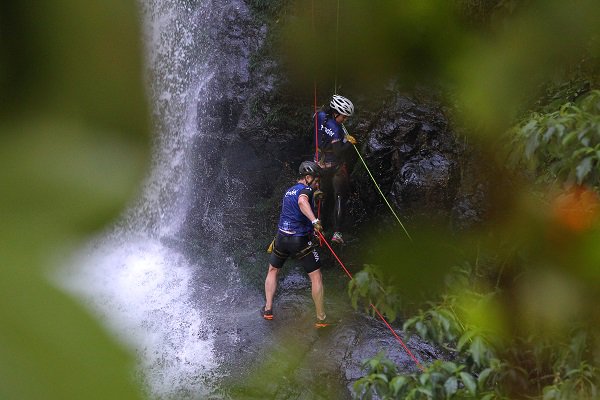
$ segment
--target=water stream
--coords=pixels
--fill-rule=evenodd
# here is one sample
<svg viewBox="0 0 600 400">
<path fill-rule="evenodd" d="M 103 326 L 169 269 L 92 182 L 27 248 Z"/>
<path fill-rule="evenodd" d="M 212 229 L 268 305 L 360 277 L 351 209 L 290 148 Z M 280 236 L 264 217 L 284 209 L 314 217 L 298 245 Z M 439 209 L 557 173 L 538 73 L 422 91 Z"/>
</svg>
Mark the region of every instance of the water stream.
<svg viewBox="0 0 600 400">
<path fill-rule="evenodd" d="M 212 132 L 200 129 L 204 105 L 220 95 L 210 88 L 217 71 L 219 55 L 214 43 L 219 27 L 220 13 L 241 7 L 235 2 L 152 0 L 140 2 L 146 48 L 148 95 L 154 112 L 155 132 L 152 165 L 139 197 L 125 212 L 115 225 L 89 243 L 74 260 L 67 286 L 84 300 L 98 314 L 119 339 L 135 351 L 139 360 L 139 377 L 152 398 L 201 398 L 209 392 L 218 378 L 217 363 L 214 346 L 215 332 L 208 319 L 207 304 L 201 299 L 210 288 L 202 282 L 203 261 L 200 257 L 191 258 L 183 254 L 177 237 L 198 189 L 190 184 L 198 150 L 203 151 L 202 137 L 210 137 Z"/>
<path fill-rule="evenodd" d="M 298 266 L 286 266 L 276 300 L 277 320 L 271 324 L 259 318 L 258 310 L 263 301 L 262 285 L 266 271 L 266 256 L 261 250 L 251 257 L 241 257 L 230 239 L 248 243 L 254 238 L 239 237 L 249 206 L 244 201 L 254 184 L 240 177 L 239 170 L 252 171 L 258 167 L 243 140 L 234 132 L 249 79 L 249 55 L 261 44 L 261 29 L 249 33 L 241 28 L 251 24 L 250 12 L 241 0 L 150 0 L 141 4 L 146 47 L 148 94 L 154 110 L 155 132 L 152 165 L 138 198 L 117 222 L 96 238 L 75 257 L 66 285 L 95 311 L 115 335 L 138 355 L 138 375 L 150 398 L 171 399 L 222 398 L 350 398 L 349 385 L 361 375 L 361 360 L 375 356 L 379 349 L 388 349 L 390 358 L 407 371 L 414 371 L 416 367 L 381 323 L 351 309 L 346 292 L 346 278 L 333 263 L 323 270 L 327 289 L 326 306 L 341 323 L 327 334 L 316 332 L 312 325 L 314 314 L 308 279 Z M 435 349 L 413 337 L 408 343 L 423 361 L 439 357 Z M 278 381 L 263 381 L 279 375 Z"/>
</svg>

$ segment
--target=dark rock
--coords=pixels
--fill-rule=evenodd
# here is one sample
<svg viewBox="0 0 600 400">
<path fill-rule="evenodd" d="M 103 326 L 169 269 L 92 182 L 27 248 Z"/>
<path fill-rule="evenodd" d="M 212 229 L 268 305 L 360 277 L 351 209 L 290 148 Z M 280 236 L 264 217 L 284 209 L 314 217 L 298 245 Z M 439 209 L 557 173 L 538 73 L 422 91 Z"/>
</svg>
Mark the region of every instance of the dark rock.
<svg viewBox="0 0 600 400">
<path fill-rule="evenodd" d="M 180 234 L 188 242 L 202 247 L 193 251 L 216 255 L 214 259 L 233 258 L 246 283 L 263 280 L 267 262 L 262 252 L 256 257 L 256 248 L 266 246 L 273 236 L 283 190 L 292 184 L 300 160 L 311 158 L 312 147 L 311 122 L 312 109 L 310 100 L 295 92 L 285 77 L 283 67 L 274 57 L 262 54 L 266 28 L 255 20 L 243 5 L 226 7 L 215 23 L 224 25 L 209 30 L 213 36 L 211 43 L 222 49 L 216 75 L 208 82 L 207 99 L 198 100 L 198 136 L 193 148 L 190 205 Z M 433 94 L 409 94 L 401 93 L 392 86 L 382 90 L 379 98 L 369 100 L 348 126 L 360 141 L 360 151 L 384 194 L 404 219 L 420 215 L 432 215 L 457 229 L 465 229 L 483 220 L 486 186 L 478 183 L 477 173 L 464 173 L 466 168 L 476 169 L 475 164 L 464 160 L 470 158 L 469 150 L 458 143 L 452 125 Z M 335 329 L 328 338 L 319 338 L 316 333 L 305 331 L 299 341 L 306 354 L 301 364 L 287 368 L 300 388 L 320 378 L 319 371 L 309 368 L 316 363 L 326 366 L 323 373 L 340 380 L 347 388 L 363 374 L 361 364 L 364 359 L 374 356 L 373 349 L 382 349 L 404 372 L 414 372 L 417 368 L 383 324 L 360 313 L 350 313 L 351 317 Z M 235 304 L 221 304 L 213 319 L 226 333 L 238 328 L 235 335 L 223 335 L 216 343 L 224 353 L 246 354 L 229 360 L 232 371 L 261 359 L 272 344 L 268 339 L 278 336 L 263 325 L 257 314 L 263 300 L 261 282 L 257 288 L 247 288 L 235 281 L 236 288 L 227 289 L 225 297 L 237 299 Z M 360 227 L 373 220 L 390 218 L 390 214 L 363 166 L 353 161 L 351 166 L 353 189 L 350 202 L 351 234 L 360 231 Z M 290 274 L 282 282 L 283 299 L 277 304 L 283 312 L 281 331 L 296 326 L 312 306 L 305 276 Z M 447 357 L 438 350 L 414 336 L 408 343 L 423 361 Z M 286 383 L 269 383 L 268 396 L 290 397 L 299 393 L 286 393 Z M 221 315 L 235 315 L 238 309 L 248 311 L 232 323 Z M 339 303 L 347 304 L 345 288 L 337 290 L 345 296 Z M 358 95 L 354 104 L 361 105 Z"/>
</svg>

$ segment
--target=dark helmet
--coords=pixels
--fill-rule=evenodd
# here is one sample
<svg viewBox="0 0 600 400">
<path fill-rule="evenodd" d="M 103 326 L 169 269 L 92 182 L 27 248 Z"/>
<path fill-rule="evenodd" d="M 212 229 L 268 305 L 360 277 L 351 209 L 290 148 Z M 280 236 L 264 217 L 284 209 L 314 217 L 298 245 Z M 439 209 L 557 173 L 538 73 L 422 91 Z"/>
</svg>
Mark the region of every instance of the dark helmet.
<svg viewBox="0 0 600 400">
<path fill-rule="evenodd" d="M 300 176 L 309 175 L 316 177 L 320 176 L 320 168 L 315 162 L 311 161 L 305 161 L 300 164 L 299 171 Z"/>
</svg>

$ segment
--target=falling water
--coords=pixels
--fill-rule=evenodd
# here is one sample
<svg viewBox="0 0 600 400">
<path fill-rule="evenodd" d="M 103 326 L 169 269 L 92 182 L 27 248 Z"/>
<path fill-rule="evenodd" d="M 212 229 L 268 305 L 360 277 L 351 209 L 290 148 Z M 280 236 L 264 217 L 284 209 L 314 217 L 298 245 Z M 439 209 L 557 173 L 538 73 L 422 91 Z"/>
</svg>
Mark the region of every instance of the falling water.
<svg viewBox="0 0 600 400">
<path fill-rule="evenodd" d="M 76 256 L 67 284 L 68 288 L 86 301 L 118 338 L 135 351 L 139 360 L 139 374 L 152 398 L 198 398 L 209 392 L 217 378 L 218 358 L 215 354 L 214 331 L 207 319 L 201 292 L 210 288 L 198 282 L 198 270 L 202 270 L 202 260 L 184 255 L 175 243 L 184 223 L 197 189 L 191 185 L 199 136 L 210 134 L 202 131 L 202 109 L 216 94 L 211 92 L 210 83 L 215 75 L 215 60 L 220 56 L 210 41 L 215 39 L 214 30 L 219 28 L 219 13 L 226 9 L 242 7 L 234 1 L 221 2 L 173 0 L 152 0 L 141 3 L 146 48 L 148 95 L 152 103 L 156 130 L 151 169 L 139 197 L 114 226 L 94 240 Z"/>
</svg>

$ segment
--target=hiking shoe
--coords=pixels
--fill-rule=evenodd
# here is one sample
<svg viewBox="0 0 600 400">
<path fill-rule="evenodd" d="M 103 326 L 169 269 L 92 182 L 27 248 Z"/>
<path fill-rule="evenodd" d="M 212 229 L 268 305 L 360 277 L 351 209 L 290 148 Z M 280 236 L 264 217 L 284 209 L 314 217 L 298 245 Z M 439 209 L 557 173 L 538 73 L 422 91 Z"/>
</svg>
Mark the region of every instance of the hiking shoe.
<svg viewBox="0 0 600 400">
<path fill-rule="evenodd" d="M 328 319 L 326 318 L 322 320 L 318 319 L 317 319 L 314 325 L 314 327 L 318 329 L 323 328 L 330 327 L 334 324 Z"/>
<path fill-rule="evenodd" d="M 341 232 L 334 232 L 333 237 L 332 235 L 331 241 L 338 244 L 344 244 L 344 241 Z"/>
<path fill-rule="evenodd" d="M 273 317 L 272 309 L 270 310 L 266 310 L 264 306 L 261 309 L 261 316 L 266 320 L 273 320 L 274 316 Z"/>
</svg>

